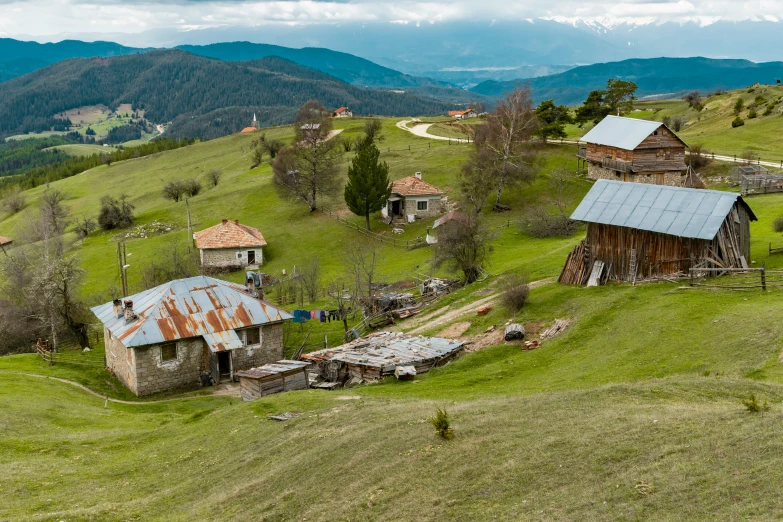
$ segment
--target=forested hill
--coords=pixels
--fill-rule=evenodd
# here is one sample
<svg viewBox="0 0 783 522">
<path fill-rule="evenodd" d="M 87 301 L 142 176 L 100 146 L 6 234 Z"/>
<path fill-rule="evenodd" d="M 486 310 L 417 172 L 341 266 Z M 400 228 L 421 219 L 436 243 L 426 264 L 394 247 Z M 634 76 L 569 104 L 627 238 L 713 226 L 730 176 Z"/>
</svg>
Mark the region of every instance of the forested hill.
<svg viewBox="0 0 783 522">
<path fill-rule="evenodd" d="M 144 51 L 111 42 L 100 41 L 94 42 L 86 42 L 75 40 L 66 40 L 55 43 L 47 43 L 29 42 L 6 38 L 0 38 L 0 83 L 31 72 L 53 63 L 67 59 L 79 57 L 108 56 L 124 55 Z"/>
<path fill-rule="evenodd" d="M 634 81 L 638 86 L 637 96 L 642 96 L 658 94 L 680 93 L 693 90 L 711 92 L 718 89 L 731 90 L 749 86 L 756 82 L 763 83 L 774 83 L 783 77 L 783 62 L 756 63 L 745 60 L 714 59 L 695 57 L 691 58 L 669 58 L 635 59 L 577 67 L 563 73 L 526 80 L 502 82 L 488 81 L 475 86 L 471 91 L 487 96 L 497 97 L 512 90 L 516 84 L 523 82 L 529 83 L 537 100 L 555 99 L 556 103 L 572 105 L 582 103 L 591 90 L 604 88 L 609 77 Z"/>
<path fill-rule="evenodd" d="M 353 85 L 375 87 L 391 87 L 448 86 L 448 84 L 427 78 L 408 75 L 353 55 L 324 48 L 291 48 L 274 45 L 245 42 L 228 42 L 206 45 L 182 45 L 177 48 L 196 54 L 226 61 L 247 61 L 272 56 L 282 57 L 301 65 L 324 72 Z"/>
<path fill-rule="evenodd" d="M 325 74 L 277 57 L 270 57 L 248 62 L 226 62 L 199 56 L 179 50 L 167 50 L 107 58 L 66 60 L 16 79 L 0 84 L 0 137 L 26 132 L 47 130 L 58 121 L 53 116 L 65 110 L 89 105 L 104 104 L 113 109 L 123 102 L 145 110 L 145 119 L 154 122 L 174 122 L 167 132 L 176 137 L 214 137 L 234 132 L 250 124 L 253 111 L 260 111 L 261 125 L 289 123 L 292 119 L 292 108 L 299 107 L 310 99 L 317 99 L 330 110 L 345 105 L 360 115 L 376 114 L 394 116 L 439 114 L 449 109 L 449 104 L 405 93 L 359 88 Z M 200 125 L 191 124 L 197 118 Z"/>
</svg>

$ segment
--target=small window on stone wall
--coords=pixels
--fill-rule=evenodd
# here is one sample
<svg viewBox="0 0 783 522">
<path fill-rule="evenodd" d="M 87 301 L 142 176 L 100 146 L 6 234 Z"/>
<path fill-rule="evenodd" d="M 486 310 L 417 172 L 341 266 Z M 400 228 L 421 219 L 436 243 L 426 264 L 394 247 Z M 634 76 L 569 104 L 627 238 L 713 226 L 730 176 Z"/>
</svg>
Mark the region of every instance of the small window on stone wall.
<svg viewBox="0 0 783 522">
<path fill-rule="evenodd" d="M 417 210 L 421 211 L 425 211 L 428 210 L 428 201 L 424 200 L 426 201 L 418 201 L 417 204 Z"/>
<path fill-rule="evenodd" d="M 246 330 L 245 331 L 245 346 L 256 345 L 261 344 L 260 328 L 251 328 Z"/>
<path fill-rule="evenodd" d="M 177 347 L 176 343 L 168 343 L 161 345 L 161 361 L 164 362 L 178 359 L 177 358 Z"/>
</svg>

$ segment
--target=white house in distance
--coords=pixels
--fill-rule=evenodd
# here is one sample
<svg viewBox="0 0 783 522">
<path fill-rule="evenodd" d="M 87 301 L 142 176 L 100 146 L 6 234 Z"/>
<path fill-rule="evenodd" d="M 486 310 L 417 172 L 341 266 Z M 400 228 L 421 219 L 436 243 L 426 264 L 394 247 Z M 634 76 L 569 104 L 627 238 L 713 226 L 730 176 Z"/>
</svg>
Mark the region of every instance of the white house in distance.
<svg viewBox="0 0 783 522">
<path fill-rule="evenodd" d="M 411 222 L 418 218 L 438 214 L 441 210 L 441 202 L 444 192 L 438 188 L 422 180 L 422 173 L 418 171 L 415 175 L 402 178 L 392 182 L 391 187 L 391 195 L 381 213 L 383 217 L 398 220 L 402 219 Z"/>
<path fill-rule="evenodd" d="M 465 119 L 474 118 L 478 117 L 478 113 L 471 108 L 467 108 L 469 109 L 454 111 L 448 111 L 448 116 L 457 119 Z"/>
<path fill-rule="evenodd" d="M 353 117 L 353 113 L 352 112 L 349 108 L 345 107 L 340 107 L 334 111 L 334 117 L 339 118 L 349 118 Z"/>
<path fill-rule="evenodd" d="M 227 268 L 254 266 L 260 265 L 263 261 L 263 248 L 267 244 L 259 229 L 240 224 L 237 220 L 222 219 L 222 223 L 195 233 L 194 238 L 197 247 L 200 251 L 201 264 L 206 267 Z"/>
</svg>

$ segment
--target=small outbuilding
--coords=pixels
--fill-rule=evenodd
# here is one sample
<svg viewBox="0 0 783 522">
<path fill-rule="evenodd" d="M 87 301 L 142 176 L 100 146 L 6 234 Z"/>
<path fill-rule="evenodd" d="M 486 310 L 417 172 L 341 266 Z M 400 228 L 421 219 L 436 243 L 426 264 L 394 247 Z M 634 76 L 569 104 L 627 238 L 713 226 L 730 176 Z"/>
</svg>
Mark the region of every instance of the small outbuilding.
<svg viewBox="0 0 783 522">
<path fill-rule="evenodd" d="M 474 118 L 478 117 L 478 113 L 472 108 L 468 108 L 468 109 L 452 111 L 448 111 L 448 116 L 457 119 L 465 119 Z"/>
<path fill-rule="evenodd" d="M 293 319 L 290 314 L 250 294 L 244 286 L 204 276 L 172 281 L 121 300 L 109 302 L 91 309 L 104 326 L 104 336 L 106 365 L 126 387 L 139 396 L 200 382 L 204 375 L 218 383 L 224 380 L 233 380 L 235 372 L 257 367 L 284 358 L 283 323 Z"/>
<path fill-rule="evenodd" d="M 383 217 L 395 220 L 411 222 L 418 218 L 436 215 L 441 212 L 441 202 L 444 192 L 438 188 L 422 180 L 422 173 L 418 171 L 415 175 L 402 178 L 391 183 L 391 194 L 386 205 L 381 211 Z"/>
<path fill-rule="evenodd" d="M 236 373 L 240 381 L 240 390 L 243 400 L 250 401 L 268 395 L 288 391 L 307 389 L 309 385 L 307 370 L 308 363 L 298 361 L 282 360 L 255 368 L 240 371 Z"/>
<path fill-rule="evenodd" d="M 675 186 L 685 186 L 687 181 L 687 168 L 685 161 L 686 143 L 664 124 L 660 122 L 615 116 L 607 116 L 584 136 L 580 141 L 577 154 L 578 162 L 586 162 L 588 178 L 596 180 L 603 179 L 619 181 Z"/>
<path fill-rule="evenodd" d="M 10 237 L 0 236 L 0 251 L 6 252 L 12 245 L 14 240 Z"/>
<path fill-rule="evenodd" d="M 353 117 L 353 113 L 349 108 L 345 107 L 340 107 L 334 111 L 334 117 L 339 118 L 349 118 Z"/>
<path fill-rule="evenodd" d="M 201 265 L 205 267 L 232 269 L 238 269 L 246 267 L 257 267 L 263 263 L 263 249 L 267 244 L 261 232 L 257 229 L 246 225 L 240 224 L 238 220 L 223 219 L 222 223 L 195 233 L 194 238 L 197 247 L 200 251 Z"/>
<path fill-rule="evenodd" d="M 559 281 L 566 284 L 593 284 L 608 280 L 633 281 L 656 279 L 680 274 L 687 275 L 691 267 L 720 268 L 747 268 L 750 261 L 750 222 L 758 220 L 752 210 L 739 194 L 720 191 L 598 180 L 571 216 L 571 219 L 587 223 L 587 237 L 569 255 Z"/>
</svg>

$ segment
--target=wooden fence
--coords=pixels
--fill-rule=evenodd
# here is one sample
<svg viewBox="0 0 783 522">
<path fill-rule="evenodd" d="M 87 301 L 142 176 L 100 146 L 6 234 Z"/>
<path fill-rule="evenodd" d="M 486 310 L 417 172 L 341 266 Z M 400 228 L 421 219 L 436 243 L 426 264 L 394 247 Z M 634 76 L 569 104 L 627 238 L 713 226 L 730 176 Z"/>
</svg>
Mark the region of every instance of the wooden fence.
<svg viewBox="0 0 783 522">
<path fill-rule="evenodd" d="M 734 290 L 754 289 L 759 288 L 763 290 L 770 288 L 783 288 L 783 269 L 768 269 L 763 265 L 759 268 L 690 268 L 690 287 L 704 287 Z"/>
<path fill-rule="evenodd" d="M 395 247 L 401 247 L 410 249 L 426 245 L 424 238 L 418 237 L 414 240 L 406 240 L 390 237 L 367 230 L 364 228 L 338 216 L 330 211 L 327 211 L 327 214 L 338 222 L 364 235 L 373 239 Z"/>
<path fill-rule="evenodd" d="M 90 367 L 95 368 L 105 368 L 105 358 L 101 355 L 96 355 L 89 352 L 72 351 L 56 352 L 50 349 L 48 341 L 39 341 L 34 347 L 38 355 L 51 366 L 58 364 L 65 364 Z"/>
</svg>

